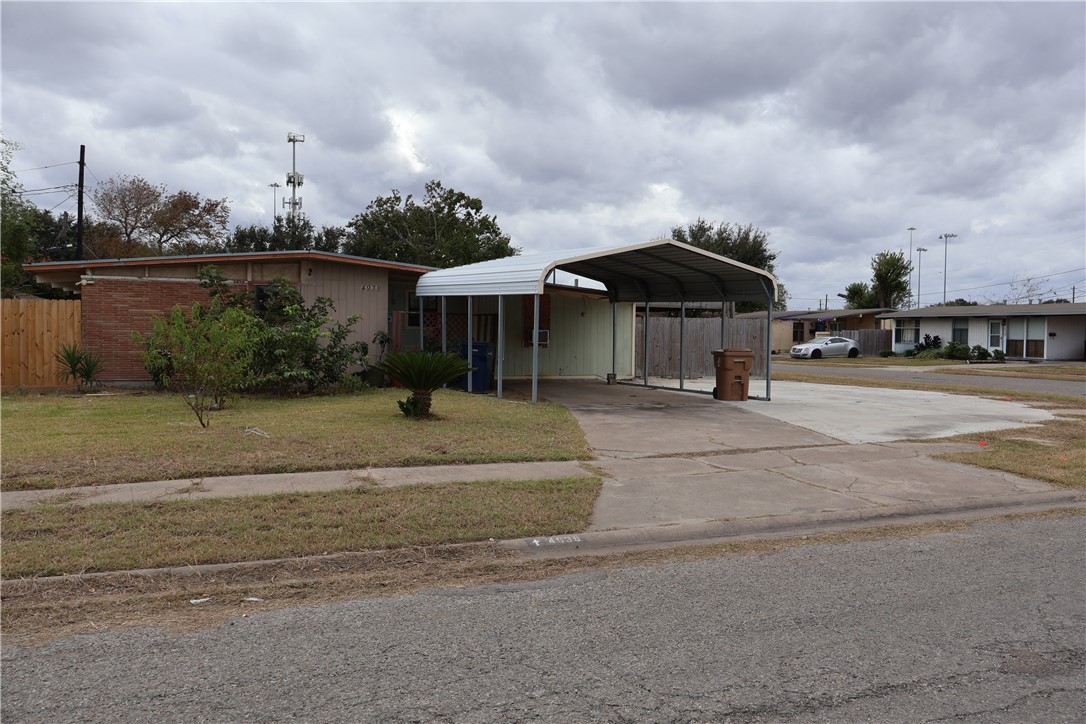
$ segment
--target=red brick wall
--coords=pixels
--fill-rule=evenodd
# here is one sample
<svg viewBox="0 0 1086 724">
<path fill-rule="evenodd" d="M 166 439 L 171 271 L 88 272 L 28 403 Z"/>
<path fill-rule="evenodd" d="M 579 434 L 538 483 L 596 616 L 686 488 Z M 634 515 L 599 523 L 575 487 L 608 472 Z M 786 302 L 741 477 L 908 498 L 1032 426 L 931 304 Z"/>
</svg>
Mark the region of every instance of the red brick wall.
<svg viewBox="0 0 1086 724">
<path fill-rule="evenodd" d="M 188 310 L 194 302 L 209 303 L 208 291 L 200 287 L 196 281 L 120 279 L 99 276 L 81 288 L 81 322 L 83 342 L 86 349 L 101 356 L 103 361 L 101 378 L 103 382 L 147 382 L 151 380 L 143 365 L 141 348 L 130 340 L 133 332 L 150 333 L 154 316 L 163 316 L 178 304 Z"/>
</svg>

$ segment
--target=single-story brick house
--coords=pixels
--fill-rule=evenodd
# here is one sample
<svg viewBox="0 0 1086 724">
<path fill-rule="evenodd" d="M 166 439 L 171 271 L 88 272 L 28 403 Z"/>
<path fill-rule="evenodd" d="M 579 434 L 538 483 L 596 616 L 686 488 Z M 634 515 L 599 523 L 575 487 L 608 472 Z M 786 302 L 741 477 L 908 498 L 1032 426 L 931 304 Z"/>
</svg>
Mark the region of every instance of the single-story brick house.
<svg viewBox="0 0 1086 724">
<path fill-rule="evenodd" d="M 934 306 L 879 315 L 880 319 L 891 321 L 894 326 L 893 351 L 901 353 L 911 349 L 927 335 L 939 336 L 943 342 L 959 342 L 971 346 L 980 345 L 992 351 L 999 350 L 1012 359 L 1045 360 L 1086 360 L 1086 303 L 1038 304 L 955 306 Z"/>
<path fill-rule="evenodd" d="M 188 308 L 195 302 L 208 302 L 208 291 L 199 286 L 197 274 L 203 268 L 214 264 L 229 281 L 255 290 L 279 277 L 298 285 L 307 305 L 320 296 L 333 299 L 336 317 L 343 322 L 353 315 L 361 315 L 351 340 L 369 341 L 379 329 L 407 340 L 418 339 L 406 327 L 413 323 L 417 329 L 417 312 L 413 318 L 406 313 L 414 301 L 414 288 L 419 277 L 433 268 L 422 266 L 316 251 L 267 252 L 31 263 L 23 266 L 41 282 L 78 293 L 81 300 L 81 334 L 84 347 L 103 358 L 102 382 L 116 384 L 149 382 L 150 378 L 143 366 L 141 348 L 130 340 L 133 332 L 149 333 L 154 316 L 162 316 L 178 304 Z"/>
</svg>

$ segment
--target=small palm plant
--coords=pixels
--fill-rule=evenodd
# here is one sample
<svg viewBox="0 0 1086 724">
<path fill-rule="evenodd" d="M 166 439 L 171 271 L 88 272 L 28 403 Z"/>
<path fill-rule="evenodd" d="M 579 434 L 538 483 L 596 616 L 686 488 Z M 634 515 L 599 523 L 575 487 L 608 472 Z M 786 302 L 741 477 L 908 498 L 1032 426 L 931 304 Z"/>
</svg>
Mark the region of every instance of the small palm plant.
<svg viewBox="0 0 1086 724">
<path fill-rule="evenodd" d="M 474 370 L 466 360 L 452 353 L 432 353 L 416 351 L 407 351 L 390 354 L 375 366 L 411 392 L 411 396 L 407 400 L 399 402 L 401 410 L 407 417 L 426 417 L 430 415 L 433 391 Z"/>
<path fill-rule="evenodd" d="M 102 366 L 102 361 L 100 357 L 86 350 L 77 341 L 63 346 L 54 354 L 54 358 L 60 366 L 59 375 L 62 381 L 72 381 L 76 383 L 77 389 L 81 393 L 100 384 L 100 377 Z"/>
</svg>

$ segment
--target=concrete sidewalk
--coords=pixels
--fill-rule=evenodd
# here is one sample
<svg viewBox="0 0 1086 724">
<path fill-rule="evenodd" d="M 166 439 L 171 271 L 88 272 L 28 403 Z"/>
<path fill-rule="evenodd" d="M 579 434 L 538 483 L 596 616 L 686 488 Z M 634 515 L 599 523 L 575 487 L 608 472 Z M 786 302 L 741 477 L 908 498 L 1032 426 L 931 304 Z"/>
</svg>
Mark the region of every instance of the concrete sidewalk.
<svg viewBox="0 0 1086 724">
<path fill-rule="evenodd" d="M 0 500 L 4 510 L 57 502 L 76 504 L 185 499 L 330 490 L 339 488 L 504 479 L 541 479 L 602 474 L 605 482 L 588 531 L 579 535 L 508 542 L 510 548 L 538 552 L 714 537 L 832 522 L 871 520 L 932 513 L 1074 502 L 1080 496 L 1027 478 L 932 459 L 939 453 L 977 449 L 965 444 L 902 442 L 907 439 L 948 437 L 955 434 L 1025 426 L 1052 418 L 1050 413 L 1013 402 L 934 393 L 779 382 L 772 384 L 773 401 L 721 402 L 703 394 L 590 381 L 542 381 L 540 396 L 568 407 L 579 422 L 596 457 L 594 461 L 442 466 L 203 478 L 72 489 L 5 493 Z M 687 390 L 711 389 L 711 379 L 687 382 Z"/>
</svg>

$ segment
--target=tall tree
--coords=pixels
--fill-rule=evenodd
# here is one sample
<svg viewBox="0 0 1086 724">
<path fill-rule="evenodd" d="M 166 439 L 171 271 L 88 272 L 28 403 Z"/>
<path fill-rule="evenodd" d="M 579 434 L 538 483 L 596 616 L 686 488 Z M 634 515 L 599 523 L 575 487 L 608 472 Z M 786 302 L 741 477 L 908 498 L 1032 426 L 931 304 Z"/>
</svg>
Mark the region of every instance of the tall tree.
<svg viewBox="0 0 1086 724">
<path fill-rule="evenodd" d="M 884 308 L 898 308 L 909 299 L 909 279 L 912 269 L 911 261 L 906 260 L 903 252 L 884 251 L 877 254 L 871 260 L 872 277 L 869 285 L 863 282 L 855 282 L 847 286 L 845 294 L 846 306 L 851 309 Z"/>
<path fill-rule="evenodd" d="M 184 254 L 201 253 L 221 243 L 225 234 L 229 217 L 229 207 L 226 199 L 204 199 L 197 193 L 183 190 L 170 194 L 164 185 L 154 185 L 140 177 L 117 176 L 101 183 L 91 195 L 101 221 L 108 224 L 116 241 L 115 255 L 127 257 L 145 255 Z"/>
<path fill-rule="evenodd" d="M 6 138 L 0 138 L 0 240 L 0 292 L 5 298 L 19 294 L 30 294 L 49 297 L 66 297 L 71 295 L 35 282 L 33 276 L 22 269 L 22 264 L 62 256 L 69 237 L 70 226 L 66 214 L 55 218 L 50 211 L 39 208 L 24 198 L 22 186 L 11 167 L 19 144 Z"/>
<path fill-rule="evenodd" d="M 237 226 L 221 247 L 222 252 L 251 252 L 297 250 L 312 250 L 332 252 L 338 252 L 341 244 L 347 233 L 343 227 L 324 226 L 318 231 L 307 218 L 277 216 L 272 228 L 253 224 L 247 227 Z"/>
<path fill-rule="evenodd" d="M 672 228 L 671 235 L 673 240 L 691 245 L 768 272 L 775 275 L 775 263 L 779 253 L 769 248 L 768 233 L 750 224 L 744 227 L 737 224 L 723 223 L 717 225 L 700 217 L 686 227 L 677 226 Z M 788 294 L 783 284 L 778 282 L 777 298 L 774 302 L 774 309 L 782 310 L 787 308 Z M 765 303 L 744 303 L 737 304 L 736 311 L 743 312 L 766 310 Z"/>
<path fill-rule="evenodd" d="M 424 200 L 418 204 L 412 195 L 403 196 L 395 188 L 390 196 L 377 198 L 347 224 L 349 230 L 343 242 L 343 251 L 349 254 L 446 268 L 515 255 L 520 251 L 511 245 L 510 238 L 501 230 L 494 216 L 483 213 L 482 201 L 459 191 L 445 187 L 437 180 L 426 183 Z"/>
</svg>

